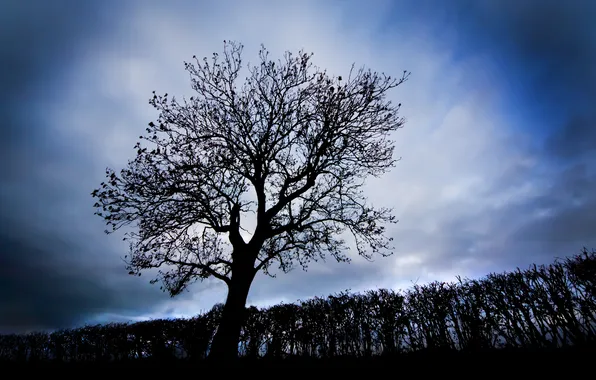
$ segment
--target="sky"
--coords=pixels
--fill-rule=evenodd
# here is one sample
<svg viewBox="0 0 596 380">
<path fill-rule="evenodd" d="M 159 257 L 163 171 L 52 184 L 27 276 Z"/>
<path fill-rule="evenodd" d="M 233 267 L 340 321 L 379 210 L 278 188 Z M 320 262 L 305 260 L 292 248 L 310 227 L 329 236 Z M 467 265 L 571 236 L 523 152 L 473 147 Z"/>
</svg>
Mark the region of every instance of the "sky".
<svg viewBox="0 0 596 380">
<path fill-rule="evenodd" d="M 329 262 L 311 265 L 307 273 L 298 268 L 274 279 L 258 274 L 247 301 L 259 307 L 327 295 L 348 289 L 354 292 L 382 288 L 402 289 L 434 281 L 454 281 L 456 275 L 472 278 L 548 262 L 596 247 L 596 25 L 596 2 L 585 0 L 535 0 L 275 1 L 147 1 L 6 0 L 0 3 L 0 112 L 2 136 L 0 146 L 0 333 L 50 330 L 99 323 L 194 316 L 225 300 L 226 286 L 214 280 L 196 284 L 174 299 L 149 283 L 151 276 L 129 277 L 122 259 L 129 247 L 118 235 L 104 235 L 105 224 L 94 214 L 92 192 L 104 178 L 106 166 L 120 170 L 133 155 L 137 138 L 157 115 L 148 102 L 152 91 L 180 96 L 193 94 L 182 62 L 223 51 L 223 39 L 243 42 L 245 59 L 255 63 L 261 42 L 276 56 L 301 49 L 314 53 L 313 62 L 335 75 L 345 75 L 352 64 L 396 76 L 408 69 L 412 77 L 388 95 L 401 106 L 407 124 L 390 136 L 395 140 L 396 167 L 379 179 L 368 180 L 364 193 L 376 207 L 392 207 L 399 222 L 388 230 L 394 244 L 394 255 L 369 262 L 357 258 L 350 264 Z"/>
</svg>

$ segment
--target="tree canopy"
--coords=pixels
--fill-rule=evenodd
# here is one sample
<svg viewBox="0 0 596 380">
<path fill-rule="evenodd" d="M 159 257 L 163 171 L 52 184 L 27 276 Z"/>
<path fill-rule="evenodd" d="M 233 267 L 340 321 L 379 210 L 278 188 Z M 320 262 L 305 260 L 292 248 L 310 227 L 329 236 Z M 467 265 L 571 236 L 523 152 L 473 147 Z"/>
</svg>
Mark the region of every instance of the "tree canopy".
<svg viewBox="0 0 596 380">
<path fill-rule="evenodd" d="M 339 261 L 349 261 L 348 244 L 339 236 L 347 231 L 354 237 L 358 254 L 368 259 L 374 254 L 391 254 L 390 237 L 385 236 L 385 226 L 396 221 L 389 208 L 374 208 L 361 191 L 366 177 L 382 175 L 395 164 L 393 143 L 389 134 L 405 124 L 397 106 L 387 99 L 387 92 L 407 80 L 409 72 L 395 78 L 353 66 L 346 76 L 331 76 L 311 63 L 312 54 L 286 52 L 281 60 L 273 61 L 263 46 L 259 52 L 260 64 L 248 67 L 246 78 L 241 77 L 243 45 L 228 41 L 224 46 L 224 53 L 185 64 L 195 96 L 180 99 L 154 93 L 149 103 L 160 112 L 157 120 L 149 124 L 136 146 L 136 157 L 118 174 L 112 169 L 106 169 L 107 180 L 91 194 L 97 198 L 97 214 L 106 220 L 109 234 L 130 223 L 136 228 L 125 235 L 131 246 L 126 265 L 132 275 L 148 268 L 160 268 L 158 279 L 173 297 L 195 280 L 213 277 L 230 284 L 232 271 L 239 262 L 249 263 L 255 272 L 261 270 L 271 275 L 271 264 L 286 272 L 297 264 L 306 269 L 309 261 L 330 256 Z M 248 240 L 242 236 L 242 213 L 253 213 L 257 224 Z"/>
</svg>

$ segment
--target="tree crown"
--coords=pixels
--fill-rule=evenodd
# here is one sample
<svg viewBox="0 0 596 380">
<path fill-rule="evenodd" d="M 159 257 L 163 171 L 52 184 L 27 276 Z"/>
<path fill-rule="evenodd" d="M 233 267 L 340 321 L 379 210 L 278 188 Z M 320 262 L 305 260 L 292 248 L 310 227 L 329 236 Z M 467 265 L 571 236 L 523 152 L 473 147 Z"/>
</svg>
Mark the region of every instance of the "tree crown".
<svg viewBox="0 0 596 380">
<path fill-rule="evenodd" d="M 395 105 L 385 97 L 387 92 L 407 80 L 409 72 L 395 78 L 352 67 L 347 77 L 329 75 L 311 64 L 312 54 L 286 52 L 281 60 L 273 61 L 264 47 L 259 51 L 260 64 L 251 67 L 243 85 L 238 89 L 243 45 L 235 42 L 224 43 L 224 54 L 184 64 L 196 95 L 182 101 L 154 94 L 149 103 L 160 112 L 157 121 L 149 123 L 145 134 L 135 146 L 136 156 L 119 175 L 112 169 L 106 169 L 107 180 L 91 194 L 97 198 L 96 213 L 105 220 L 110 234 L 125 225 L 134 224 L 137 230 L 124 235 L 130 242 L 130 257 L 126 261 L 131 274 L 139 274 L 142 269 L 161 267 L 159 278 L 173 297 L 195 280 L 213 276 L 229 284 L 233 268 L 248 264 L 255 273 L 260 270 L 271 275 L 270 265 L 275 262 L 285 273 L 298 263 L 305 269 L 310 261 L 330 255 L 339 261 L 350 261 L 344 250 L 348 247 L 340 235 L 347 231 L 354 237 L 358 254 L 370 260 L 373 253 L 388 255 L 390 238 L 385 237 L 385 224 L 397 222 L 390 209 L 370 207 L 361 189 L 367 176 L 380 176 L 395 164 L 389 133 L 401 127 L 405 120 L 398 115 L 401 104 Z M 256 225 L 249 241 L 241 236 L 241 213 L 254 212 Z"/>
</svg>

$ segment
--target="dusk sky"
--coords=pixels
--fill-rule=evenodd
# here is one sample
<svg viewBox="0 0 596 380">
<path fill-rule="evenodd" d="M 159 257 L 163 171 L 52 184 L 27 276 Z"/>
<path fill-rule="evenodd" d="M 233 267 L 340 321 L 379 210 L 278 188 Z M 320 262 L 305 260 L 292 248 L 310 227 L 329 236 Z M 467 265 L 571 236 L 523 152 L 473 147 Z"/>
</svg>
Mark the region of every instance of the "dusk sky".
<svg viewBox="0 0 596 380">
<path fill-rule="evenodd" d="M 216 280 L 193 284 L 189 291 L 172 299 L 149 282 L 152 276 L 130 277 L 121 258 L 129 252 L 121 234 L 106 235 L 104 221 L 94 214 L 92 192 L 104 179 L 106 166 L 119 170 L 135 155 L 134 144 L 157 114 L 148 103 L 152 91 L 180 96 L 193 94 L 182 62 L 223 51 L 223 39 L 244 43 L 244 59 L 254 63 L 262 42 L 276 59 L 287 50 L 314 52 L 313 63 L 335 75 L 346 75 L 352 63 L 395 76 L 411 70 L 411 79 L 390 93 L 408 122 L 391 136 L 396 141 L 395 156 L 403 158 L 383 178 L 367 181 L 366 194 L 375 207 L 392 207 L 399 222 L 388 229 L 395 247 L 393 256 L 368 262 L 357 258 L 350 264 L 320 263 L 271 278 L 258 274 L 249 295 L 249 303 L 260 307 L 339 292 L 383 288 L 402 289 L 434 281 L 454 281 L 456 275 L 473 278 L 543 263 L 596 247 L 596 2 L 589 0 L 482 0 L 342 1 L 338 0 L 134 1 L 5 0 L 0 3 L 0 117 L 2 121 L 0 147 L 0 333 L 48 330 L 114 321 L 133 321 L 154 318 L 191 317 L 225 300 L 226 286 Z"/>
</svg>

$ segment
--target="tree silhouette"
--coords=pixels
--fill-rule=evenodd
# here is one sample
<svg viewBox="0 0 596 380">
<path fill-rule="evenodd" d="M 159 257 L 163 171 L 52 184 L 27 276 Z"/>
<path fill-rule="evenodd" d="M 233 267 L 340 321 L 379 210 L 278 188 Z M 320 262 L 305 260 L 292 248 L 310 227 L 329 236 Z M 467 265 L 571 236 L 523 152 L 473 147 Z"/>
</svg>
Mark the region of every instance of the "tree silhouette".
<svg viewBox="0 0 596 380">
<path fill-rule="evenodd" d="M 160 268 L 158 276 L 150 282 L 161 281 L 163 290 L 175 296 L 196 280 L 214 277 L 227 283 L 228 293 L 221 320 L 211 348 L 210 357 L 229 358 L 237 356 L 239 335 L 245 316 L 245 304 L 253 278 L 259 270 L 274 276 L 269 267 L 274 263 L 285 273 L 298 263 L 306 270 L 309 261 L 330 256 L 341 262 L 350 262 L 344 251 L 348 246 L 339 234 L 349 231 L 354 238 L 358 254 L 370 260 L 374 252 L 385 256 L 391 254 L 389 244 L 392 239 L 384 236 L 385 224 L 397 222 L 388 208 L 376 209 L 369 205 L 361 190 L 367 176 L 379 176 L 394 165 L 393 144 L 387 135 L 402 126 L 405 120 L 398 116 L 399 106 L 386 99 L 386 92 L 407 80 L 407 71 L 398 79 L 353 66 L 347 78 L 330 76 L 311 64 L 312 54 L 286 52 L 282 60 L 272 61 L 264 47 L 259 51 L 260 65 L 249 67 L 242 88 L 235 87 L 242 68 L 242 44 L 224 41 L 224 54 L 185 64 L 196 95 L 181 102 L 154 94 L 149 103 L 160 112 L 157 121 L 149 123 L 147 133 L 135 147 L 137 155 L 118 176 L 113 169 L 106 169 L 107 180 L 91 194 L 97 198 L 96 214 L 105 219 L 109 234 L 130 223 L 137 227 L 124 236 L 130 243 L 130 256 L 126 256 L 127 268 L 133 276 L 145 269 Z M 241 215 L 249 212 L 255 213 L 256 226 L 249 239 L 242 236 Z"/>
</svg>

